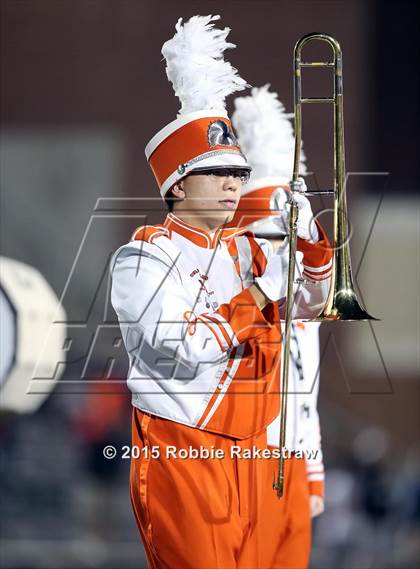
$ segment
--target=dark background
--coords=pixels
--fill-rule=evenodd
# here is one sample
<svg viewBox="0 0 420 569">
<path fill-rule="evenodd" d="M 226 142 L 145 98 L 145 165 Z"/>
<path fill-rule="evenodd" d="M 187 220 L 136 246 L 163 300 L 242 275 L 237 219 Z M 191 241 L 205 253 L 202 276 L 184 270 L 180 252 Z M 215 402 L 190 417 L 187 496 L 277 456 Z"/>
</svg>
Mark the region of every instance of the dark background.
<svg viewBox="0 0 420 569">
<path fill-rule="evenodd" d="M 1 149 L 2 253 L 39 268 L 62 299 L 70 322 L 83 322 L 89 331 L 96 328 L 106 297 L 105 281 L 96 297 L 99 276 L 106 273 L 108 255 L 141 223 L 161 221 L 165 211 L 144 155 L 145 144 L 162 127 L 175 118 L 179 106 L 165 73 L 160 51 L 163 42 L 173 35 L 176 20 L 198 14 L 222 14 L 221 25 L 233 29 L 228 39 L 238 46 L 225 55 L 253 87 L 270 82 L 289 112 L 292 108 L 292 49 L 298 37 L 313 31 L 325 31 L 338 39 L 343 49 L 347 170 L 356 174 L 349 180 L 348 197 L 355 231 L 352 252 L 361 293 L 370 312 L 381 318 L 381 323 L 346 325 L 344 331 L 322 325 L 323 358 L 320 405 L 327 479 L 327 511 L 316 524 L 312 562 L 313 568 L 413 568 L 419 555 L 420 477 L 418 447 L 419 427 L 419 270 L 418 193 L 420 188 L 417 149 L 419 85 L 418 60 L 418 2 L 274 0 L 185 1 L 1 0 Z M 1 417 L 3 507 L 1 562 L 3 567 L 141 567 L 143 556 L 128 497 L 128 462 L 100 460 L 103 444 L 129 444 L 131 407 L 124 386 L 115 387 L 112 405 L 87 382 L 69 383 L 85 364 L 86 338 L 78 337 L 59 387 L 40 411 L 30 417 Z M 326 187 L 331 181 L 331 119 L 328 109 L 311 107 L 304 116 L 304 138 L 311 183 Z M 123 378 L 126 364 L 124 352 L 114 350 L 113 367 L 108 358 L 109 337 L 96 344 L 87 377 Z M 326 95 L 332 79 L 323 72 L 308 70 L 303 83 L 310 96 Z M 90 219 L 90 232 L 79 257 L 68 288 L 64 289 Z"/>
</svg>

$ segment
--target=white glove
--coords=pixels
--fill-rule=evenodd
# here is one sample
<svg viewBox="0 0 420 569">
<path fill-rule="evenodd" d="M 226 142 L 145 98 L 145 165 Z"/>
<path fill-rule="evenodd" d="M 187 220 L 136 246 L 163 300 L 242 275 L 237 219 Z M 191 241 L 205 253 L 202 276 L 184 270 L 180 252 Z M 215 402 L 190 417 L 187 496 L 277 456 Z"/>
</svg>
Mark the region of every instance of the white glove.
<svg viewBox="0 0 420 569">
<path fill-rule="evenodd" d="M 311 518 L 317 517 L 319 515 L 323 513 L 325 508 L 324 503 L 324 498 L 320 496 L 316 495 L 310 495 L 309 500 L 310 498 L 310 514 Z"/>
<path fill-rule="evenodd" d="M 294 198 L 298 207 L 297 234 L 299 237 L 312 243 L 316 243 L 319 239 L 319 234 L 313 216 L 311 205 L 308 199 L 302 193 L 294 192 Z M 274 217 L 273 220 L 279 227 L 283 233 L 287 235 L 289 231 L 289 211 L 290 207 L 288 203 L 289 192 L 283 189 L 276 195 L 275 204 L 276 208 L 282 213 L 278 217 Z M 302 192 L 308 191 L 303 177 L 297 180 L 301 183 Z"/>
<path fill-rule="evenodd" d="M 270 259 L 262 276 L 255 279 L 256 283 L 261 290 L 271 301 L 275 302 L 286 296 L 288 269 L 288 247 L 281 247 Z"/>
</svg>

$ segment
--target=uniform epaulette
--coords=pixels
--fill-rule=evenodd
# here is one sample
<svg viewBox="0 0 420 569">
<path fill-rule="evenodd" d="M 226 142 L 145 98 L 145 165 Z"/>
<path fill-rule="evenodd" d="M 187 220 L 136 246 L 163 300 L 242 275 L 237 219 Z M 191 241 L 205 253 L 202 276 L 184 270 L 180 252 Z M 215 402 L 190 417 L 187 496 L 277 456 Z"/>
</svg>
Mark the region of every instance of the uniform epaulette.
<svg viewBox="0 0 420 569">
<path fill-rule="evenodd" d="M 169 231 L 162 225 L 144 225 L 146 226 L 141 226 L 136 229 L 133 233 L 131 239 L 132 241 L 135 240 L 147 241 L 148 243 L 152 243 L 154 239 L 160 236 L 164 236 L 169 237 Z"/>
</svg>

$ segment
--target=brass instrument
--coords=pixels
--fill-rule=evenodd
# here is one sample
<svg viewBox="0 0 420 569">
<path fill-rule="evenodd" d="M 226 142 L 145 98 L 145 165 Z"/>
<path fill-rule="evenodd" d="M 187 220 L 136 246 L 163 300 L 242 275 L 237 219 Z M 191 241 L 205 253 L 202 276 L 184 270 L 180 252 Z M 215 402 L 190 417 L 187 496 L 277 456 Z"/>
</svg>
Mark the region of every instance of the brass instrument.
<svg viewBox="0 0 420 569">
<path fill-rule="evenodd" d="M 283 339 L 283 364 L 281 386 L 281 401 L 279 446 L 280 452 L 278 476 L 273 485 L 279 498 L 283 495 L 284 479 L 284 458 L 283 451 L 285 444 L 286 432 L 287 402 L 291 328 L 294 299 L 293 288 L 295 276 L 298 208 L 293 196 L 295 192 L 300 191 L 299 172 L 302 132 L 302 103 L 334 103 L 334 189 L 330 191 L 305 192 L 305 195 L 331 194 L 334 198 L 333 263 L 330 292 L 324 308 L 314 321 L 333 320 L 355 321 L 376 320 L 366 312 L 359 302 L 353 285 L 349 247 L 347 236 L 347 211 L 345 185 L 346 181 L 344 137 L 342 55 L 340 44 L 332 37 L 322 33 L 311 33 L 300 38 L 294 47 L 294 111 L 295 145 L 293 175 L 290 185 L 289 240 L 289 260 L 284 332 Z M 302 98 L 301 69 L 305 67 L 329 67 L 334 69 L 334 96 L 330 98 Z M 331 47 L 334 57 L 333 62 L 301 62 L 301 54 L 304 46 L 313 41 L 326 42 Z"/>
</svg>

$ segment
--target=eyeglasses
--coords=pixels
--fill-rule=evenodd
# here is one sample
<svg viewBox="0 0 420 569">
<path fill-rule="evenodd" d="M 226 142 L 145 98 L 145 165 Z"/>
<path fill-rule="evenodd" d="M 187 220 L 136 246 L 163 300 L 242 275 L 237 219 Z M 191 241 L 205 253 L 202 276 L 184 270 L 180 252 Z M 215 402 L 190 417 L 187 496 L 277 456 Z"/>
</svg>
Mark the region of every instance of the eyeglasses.
<svg viewBox="0 0 420 569">
<path fill-rule="evenodd" d="M 216 169 L 207 169 L 199 170 L 201 169 L 196 169 L 188 173 L 189 176 L 194 175 L 203 175 L 221 177 L 230 177 L 239 178 L 244 185 L 249 181 L 250 177 L 250 171 L 242 169 L 230 168 L 218 168 Z"/>
</svg>

